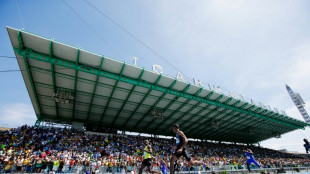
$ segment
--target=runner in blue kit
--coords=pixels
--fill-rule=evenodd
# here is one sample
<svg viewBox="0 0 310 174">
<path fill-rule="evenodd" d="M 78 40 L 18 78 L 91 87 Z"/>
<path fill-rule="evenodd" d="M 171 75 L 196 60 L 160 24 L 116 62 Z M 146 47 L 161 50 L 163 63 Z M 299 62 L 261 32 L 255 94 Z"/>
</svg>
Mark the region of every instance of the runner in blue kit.
<svg viewBox="0 0 310 174">
<path fill-rule="evenodd" d="M 161 166 L 161 171 L 163 174 L 167 174 L 167 165 L 165 161 L 164 162 L 164 157 L 163 160 L 162 158 L 160 162 Z"/>
<path fill-rule="evenodd" d="M 248 148 L 246 152 L 245 150 L 245 154 L 247 159 L 246 165 L 247 164 L 248 171 L 251 172 L 250 170 L 250 166 L 252 162 L 253 163 L 258 167 L 260 167 L 260 166 L 255 160 L 253 156 L 253 152 L 249 149 Z"/>
<path fill-rule="evenodd" d="M 176 134 L 176 148 L 170 161 L 170 174 L 173 174 L 174 172 L 174 162 L 181 156 L 185 157 L 186 160 L 192 165 L 201 165 L 204 163 L 201 161 L 194 161 L 186 150 L 186 148 L 185 147 L 188 142 L 187 138 L 183 132 L 179 130 L 179 126 L 180 125 L 177 124 L 173 125 L 173 132 L 177 133 Z"/>
</svg>

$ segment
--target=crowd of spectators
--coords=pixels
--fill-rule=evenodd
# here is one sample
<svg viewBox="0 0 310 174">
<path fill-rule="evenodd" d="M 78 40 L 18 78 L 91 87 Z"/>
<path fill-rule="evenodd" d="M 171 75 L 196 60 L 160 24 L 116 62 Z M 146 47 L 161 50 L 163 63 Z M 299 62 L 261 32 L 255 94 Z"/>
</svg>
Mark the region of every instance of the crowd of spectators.
<svg viewBox="0 0 310 174">
<path fill-rule="evenodd" d="M 111 173 L 115 172 L 126 173 L 137 169 L 142 164 L 143 158 L 144 140 L 148 139 L 152 145 L 154 158 L 153 162 L 154 168 L 159 168 L 162 162 L 166 163 L 169 170 L 169 161 L 174 150 L 175 140 L 171 139 L 124 135 L 109 135 L 87 134 L 69 129 L 55 128 L 39 128 L 26 126 L 21 127 L 7 131 L 0 132 L 0 172 L 10 172 L 13 170 L 16 172 L 56 172 L 60 173 L 75 172 L 91 172 L 96 173 L 100 169 Z M 242 167 L 246 162 L 244 150 L 250 148 L 253 152 L 256 159 L 263 168 L 304 165 L 308 165 L 310 161 L 307 157 L 285 153 L 269 149 L 253 146 L 195 141 L 188 141 L 187 149 L 193 158 L 203 161 L 203 166 L 198 166 L 200 170 L 209 170 L 216 166 L 225 166 L 230 165 L 237 169 Z M 191 166 L 181 157 L 175 165 L 177 170 L 193 170 L 193 166 Z"/>
</svg>

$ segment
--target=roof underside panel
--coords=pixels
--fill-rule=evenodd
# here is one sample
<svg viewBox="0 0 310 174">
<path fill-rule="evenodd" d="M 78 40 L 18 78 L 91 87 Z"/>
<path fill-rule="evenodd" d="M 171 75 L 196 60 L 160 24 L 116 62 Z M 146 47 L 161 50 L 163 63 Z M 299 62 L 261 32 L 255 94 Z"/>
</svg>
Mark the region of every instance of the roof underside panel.
<svg viewBox="0 0 310 174">
<path fill-rule="evenodd" d="M 11 28 L 7 28 L 20 67 L 23 77 L 38 120 L 49 120 L 67 122 L 81 122 L 90 127 L 111 127 L 122 130 L 164 135 L 174 135 L 170 127 L 177 122 L 188 137 L 193 138 L 248 143 L 254 143 L 285 133 L 298 129 L 304 128 L 307 124 L 265 108 L 207 89 L 197 86 L 148 70 L 74 47 L 23 31 Z M 74 97 L 73 101 L 65 104 L 56 102 L 53 96 L 57 91 L 63 91 L 70 92 Z"/>
</svg>

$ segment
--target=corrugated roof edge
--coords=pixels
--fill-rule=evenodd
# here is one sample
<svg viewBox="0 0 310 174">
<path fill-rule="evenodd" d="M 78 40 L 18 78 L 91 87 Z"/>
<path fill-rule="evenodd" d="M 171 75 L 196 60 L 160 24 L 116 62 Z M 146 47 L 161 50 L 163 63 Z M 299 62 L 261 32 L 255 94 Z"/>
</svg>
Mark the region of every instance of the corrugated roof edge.
<svg viewBox="0 0 310 174">
<path fill-rule="evenodd" d="M 46 37 L 32 32 L 26 31 L 26 30 L 22 28 L 23 29 L 18 29 L 21 30 L 23 32 L 29 33 L 29 34 L 40 37 L 46 39 L 50 40 L 53 39 L 53 42 L 56 42 L 63 45 L 68 46 L 72 48 L 79 49 L 92 54 L 106 58 L 122 63 L 125 63 L 122 61 L 118 60 L 114 58 L 109 57 L 102 54 L 95 53 L 91 51 L 84 49 L 83 48 L 74 46 L 60 41 L 56 40 L 53 38 Z M 130 65 L 138 68 L 147 70 L 151 72 L 155 72 L 150 69 L 149 69 L 132 64 L 126 62 L 125 61 L 126 65 Z M 169 75 L 164 73 L 160 75 L 167 77 L 168 78 L 176 79 L 176 77 L 172 77 Z M 8 26 L 5 27 L 10 29 L 18 31 L 19 30 Z M 197 86 L 195 85 L 194 85 L 188 81 L 184 81 L 185 83 L 190 84 L 194 86 Z M 159 72 L 158 74 L 160 74 Z M 198 85 L 197 87 L 199 87 Z"/>
<path fill-rule="evenodd" d="M 88 50 L 82 49 L 78 47 L 70 45 L 70 44 L 65 43 L 58 41 L 53 38 L 49 38 L 44 36 L 42 36 L 38 34 L 27 31 L 24 29 L 20 29 L 20 31 L 45 39 L 49 40 L 53 39 L 53 42 L 56 42 L 66 46 L 72 47 L 73 48 L 82 50 L 88 52 L 88 53 L 104 57 L 118 62 L 123 63 L 123 62 L 113 58 L 106 56 L 95 53 Z M 292 120 L 295 122 L 303 124 L 305 126 L 310 125 L 310 124 L 307 123 L 299 120 L 292 117 L 288 116 L 278 113 L 280 115 L 285 118 L 287 118 Z M 146 69 L 142 67 L 136 65 L 130 64 L 129 64 L 125 62 L 128 66 L 129 65 L 142 69 L 144 69 L 151 72 L 158 73 L 153 71 L 152 70 Z M 162 74 L 160 75 L 164 76 L 168 78 L 175 79 L 177 78 L 173 77 L 172 77 L 168 75 Z M 184 83 L 190 84 L 191 86 L 200 87 L 195 85 L 194 85 L 188 81 L 184 81 Z M 19 30 L 8 26 L 5 27 L 7 28 L 18 31 Z M 203 87 L 201 87 L 205 90 L 209 91 L 211 91 L 207 89 Z M 274 115 L 276 112 L 275 113 L 272 109 L 271 111 Z M 251 104 L 249 105 L 254 105 L 246 101 L 244 102 Z M 263 109 L 265 109 L 261 107 L 256 105 L 254 106 L 256 106 Z M 224 94 L 225 96 L 229 97 L 231 96 L 228 96 Z M 219 93 L 215 92 L 215 93 L 220 94 L 222 93 Z M 159 72 L 158 74 L 160 74 Z M 180 82 L 182 82 L 181 80 Z"/>
</svg>

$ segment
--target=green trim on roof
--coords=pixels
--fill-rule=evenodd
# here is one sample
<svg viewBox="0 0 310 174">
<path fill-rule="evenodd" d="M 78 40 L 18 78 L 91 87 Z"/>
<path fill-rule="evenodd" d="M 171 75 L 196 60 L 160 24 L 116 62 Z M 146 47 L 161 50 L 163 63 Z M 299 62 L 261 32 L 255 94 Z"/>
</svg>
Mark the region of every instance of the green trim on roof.
<svg viewBox="0 0 310 174">
<path fill-rule="evenodd" d="M 26 56 L 23 56 L 22 55 L 23 59 L 26 69 L 29 81 L 29 82 L 31 86 L 32 91 L 34 95 L 35 100 L 35 104 L 36 104 L 40 115 L 41 114 L 42 114 L 41 106 L 40 105 L 37 94 L 35 87 L 33 83 L 33 80 L 32 75 L 30 71 L 29 66 L 28 59 L 26 59 Z M 22 37 L 21 30 L 19 30 L 18 33 L 19 51 L 18 49 L 17 53 L 20 54 L 21 49 L 24 49 L 24 45 Z M 40 120 L 40 116 L 37 116 L 37 119 Z"/>
<path fill-rule="evenodd" d="M 122 105 L 113 121 L 112 122 L 112 126 L 114 126 L 116 121 L 120 114 L 123 109 L 123 108 L 127 102 L 131 95 L 135 89 L 137 85 L 133 85 L 132 89 L 130 91 L 127 96 L 125 100 L 122 104 Z M 138 81 L 141 81 L 141 79 L 144 73 L 144 69 L 143 68 L 138 78 Z"/>
<path fill-rule="evenodd" d="M 96 78 L 92 94 L 91 99 L 89 106 L 88 112 L 86 120 L 88 122 L 89 120 L 91 108 L 92 108 L 93 104 L 94 97 L 98 83 L 99 77 L 101 76 L 97 75 Z M 102 57 L 100 63 L 99 69 L 101 69 L 102 65 L 103 65 L 104 57 Z"/>
<path fill-rule="evenodd" d="M 55 75 L 55 71 L 54 64 L 51 64 L 51 70 L 52 74 L 51 72 L 53 84 L 53 91 L 54 93 L 58 92 L 56 90 L 56 84 Z M 53 57 L 53 41 L 51 38 L 50 42 L 49 51 L 50 52 L 49 56 L 52 57 Z M 59 119 L 58 103 L 54 100 L 56 115 Z"/>
<path fill-rule="evenodd" d="M 76 97 L 77 80 L 78 72 L 78 71 L 79 70 L 75 69 L 75 76 L 74 85 L 74 89 L 73 94 L 74 92 L 74 97 Z M 73 102 L 72 118 L 73 122 L 75 119 L 75 111 L 74 113 L 75 109 L 75 104 L 76 98 L 75 98 Z M 80 52 L 80 48 L 78 48 L 77 52 L 75 65 L 79 65 L 79 58 Z"/>
</svg>

